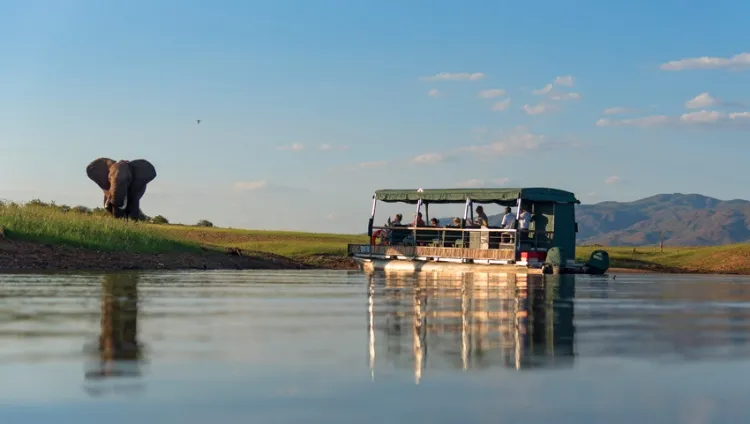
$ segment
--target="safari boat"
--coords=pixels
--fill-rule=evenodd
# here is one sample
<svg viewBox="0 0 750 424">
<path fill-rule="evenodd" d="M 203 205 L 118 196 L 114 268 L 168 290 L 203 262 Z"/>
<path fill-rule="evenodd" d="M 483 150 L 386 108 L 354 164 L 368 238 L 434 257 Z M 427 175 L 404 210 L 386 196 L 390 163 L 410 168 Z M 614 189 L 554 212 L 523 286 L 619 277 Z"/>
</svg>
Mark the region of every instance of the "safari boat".
<svg viewBox="0 0 750 424">
<path fill-rule="evenodd" d="M 363 271 L 448 272 L 479 272 L 525 274 L 571 273 L 603 274 L 609 269 L 609 256 L 605 250 L 596 250 L 585 263 L 575 263 L 576 234 L 578 227 L 575 217 L 575 205 L 580 203 L 573 193 L 558 189 L 534 187 L 530 188 L 422 189 L 385 189 L 375 191 L 372 197 L 372 210 L 368 225 L 369 244 L 348 244 L 348 255 L 354 259 Z M 433 204 L 463 204 L 463 219 L 458 226 L 435 226 L 393 225 L 389 217 L 386 226 L 374 226 L 377 202 L 415 204 L 415 216 L 424 209 L 424 222 L 430 222 L 429 206 Z M 494 204 L 516 208 L 514 223 L 511 228 L 473 225 L 475 204 Z M 523 208 L 530 214 L 528 229 L 519 229 L 519 217 Z"/>
</svg>

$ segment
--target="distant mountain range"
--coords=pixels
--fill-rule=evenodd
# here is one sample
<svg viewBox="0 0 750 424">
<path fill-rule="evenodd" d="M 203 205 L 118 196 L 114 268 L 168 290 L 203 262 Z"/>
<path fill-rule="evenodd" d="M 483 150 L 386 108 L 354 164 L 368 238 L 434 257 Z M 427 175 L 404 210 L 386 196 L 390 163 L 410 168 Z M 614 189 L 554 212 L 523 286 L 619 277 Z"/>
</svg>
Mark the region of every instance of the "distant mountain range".
<svg viewBox="0 0 750 424">
<path fill-rule="evenodd" d="M 697 194 L 677 194 L 661 194 L 630 202 L 616 202 L 610 201 L 593 204 L 584 204 L 576 206 L 576 216 L 579 227 L 577 238 L 577 244 L 598 244 L 606 246 L 630 246 L 655 245 L 659 243 L 659 233 L 662 232 L 665 246 L 703 246 L 750 242 L 750 201 L 738 199 L 725 201 Z M 489 217 L 490 225 L 499 225 L 503 215 L 493 215 Z"/>
</svg>

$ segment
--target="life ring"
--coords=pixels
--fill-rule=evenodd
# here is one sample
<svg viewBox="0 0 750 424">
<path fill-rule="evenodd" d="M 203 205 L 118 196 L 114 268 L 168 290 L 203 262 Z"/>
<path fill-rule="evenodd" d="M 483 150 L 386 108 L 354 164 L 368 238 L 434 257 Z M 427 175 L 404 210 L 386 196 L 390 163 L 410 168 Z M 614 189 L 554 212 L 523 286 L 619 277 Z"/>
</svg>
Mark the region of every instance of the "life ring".
<svg viewBox="0 0 750 424">
<path fill-rule="evenodd" d="M 381 229 L 380 229 L 372 233 L 371 240 L 371 245 L 383 244 L 384 242 L 385 237 L 386 233 Z M 379 237 L 380 239 L 380 243 L 376 242 Z"/>
</svg>

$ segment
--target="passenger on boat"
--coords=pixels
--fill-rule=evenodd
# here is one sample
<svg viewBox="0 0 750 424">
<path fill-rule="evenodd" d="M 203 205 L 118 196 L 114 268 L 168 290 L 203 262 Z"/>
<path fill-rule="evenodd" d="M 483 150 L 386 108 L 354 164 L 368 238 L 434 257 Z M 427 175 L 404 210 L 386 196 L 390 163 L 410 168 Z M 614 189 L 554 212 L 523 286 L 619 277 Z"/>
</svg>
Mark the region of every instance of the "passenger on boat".
<svg viewBox="0 0 750 424">
<path fill-rule="evenodd" d="M 500 225 L 502 229 L 513 229 L 515 222 L 515 218 L 511 211 L 511 207 L 505 207 L 505 213 L 502 218 L 501 225 Z M 510 233 L 502 233 L 500 238 L 502 243 L 510 243 L 513 241 Z"/>
<path fill-rule="evenodd" d="M 412 233 L 407 229 L 397 229 L 393 228 L 388 233 L 388 241 L 390 245 L 394 245 L 403 244 L 404 240 Z M 392 228 L 395 227 L 406 227 L 406 224 L 402 223 L 403 215 L 401 214 L 396 214 L 394 220 L 392 221 L 389 220 L 388 226 Z"/>
<path fill-rule="evenodd" d="M 433 218 L 430 219 L 430 226 L 433 227 L 440 227 L 438 219 L 433 217 Z"/>
<path fill-rule="evenodd" d="M 413 226 L 420 227 L 424 227 L 426 226 L 424 221 L 422 217 L 422 213 L 418 211 L 416 220 L 412 223 Z"/>
<path fill-rule="evenodd" d="M 476 209 L 477 215 L 478 215 L 475 221 L 477 225 L 484 227 L 488 227 L 488 218 L 486 214 L 484 212 L 483 208 L 480 204 Z"/>
<path fill-rule="evenodd" d="M 404 226 L 406 225 L 402 223 L 403 215 L 401 214 L 396 214 L 395 217 L 395 219 L 389 223 L 389 226 Z"/>
<path fill-rule="evenodd" d="M 520 232 L 521 240 L 529 240 L 529 228 L 531 216 L 530 215 L 526 208 L 522 206 L 521 208 L 521 212 L 519 216 L 519 226 L 518 228 Z"/>
<path fill-rule="evenodd" d="M 515 222 L 515 218 L 512 213 L 510 207 L 506 207 L 505 209 L 505 213 L 502 218 L 501 224 L 501 228 L 506 229 L 512 229 Z"/>
</svg>

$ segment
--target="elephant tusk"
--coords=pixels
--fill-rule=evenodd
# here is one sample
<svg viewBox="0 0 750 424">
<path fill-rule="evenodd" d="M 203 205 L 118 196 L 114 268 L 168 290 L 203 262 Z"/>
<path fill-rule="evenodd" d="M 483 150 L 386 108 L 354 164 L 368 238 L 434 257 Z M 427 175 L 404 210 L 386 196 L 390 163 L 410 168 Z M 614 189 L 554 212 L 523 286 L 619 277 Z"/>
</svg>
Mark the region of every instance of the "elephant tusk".
<svg viewBox="0 0 750 424">
<path fill-rule="evenodd" d="M 125 197 L 123 203 L 124 204 L 120 207 L 118 208 L 121 210 L 125 210 L 127 206 L 127 199 L 128 201 L 127 197 Z"/>
</svg>

